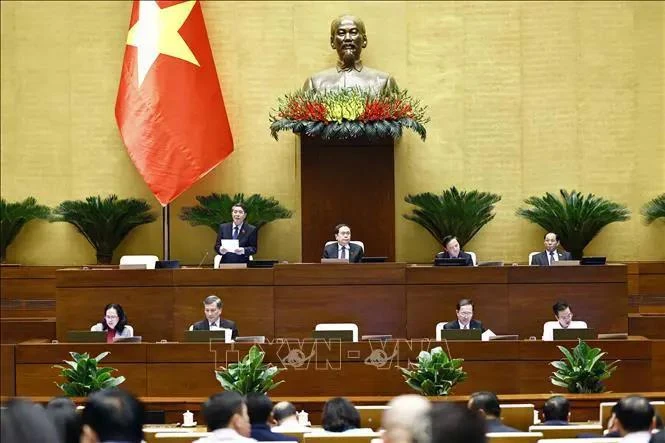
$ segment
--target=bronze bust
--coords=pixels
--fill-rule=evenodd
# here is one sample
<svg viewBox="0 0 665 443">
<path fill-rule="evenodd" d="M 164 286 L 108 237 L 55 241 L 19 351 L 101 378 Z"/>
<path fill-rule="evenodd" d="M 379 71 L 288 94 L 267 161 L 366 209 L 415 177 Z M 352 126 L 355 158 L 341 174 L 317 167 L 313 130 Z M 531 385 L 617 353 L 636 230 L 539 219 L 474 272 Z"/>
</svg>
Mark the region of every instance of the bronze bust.
<svg viewBox="0 0 665 443">
<path fill-rule="evenodd" d="M 319 72 L 308 78 L 303 87 L 306 91 L 311 90 L 319 92 L 351 88 L 357 88 L 375 93 L 381 93 L 397 91 L 397 85 L 394 79 L 387 73 L 363 66 L 360 56 L 362 49 L 367 46 L 367 39 L 364 22 L 355 16 L 344 15 L 335 19 L 331 24 L 331 32 L 330 41 L 331 47 L 337 51 L 339 60 L 336 67 Z"/>
</svg>

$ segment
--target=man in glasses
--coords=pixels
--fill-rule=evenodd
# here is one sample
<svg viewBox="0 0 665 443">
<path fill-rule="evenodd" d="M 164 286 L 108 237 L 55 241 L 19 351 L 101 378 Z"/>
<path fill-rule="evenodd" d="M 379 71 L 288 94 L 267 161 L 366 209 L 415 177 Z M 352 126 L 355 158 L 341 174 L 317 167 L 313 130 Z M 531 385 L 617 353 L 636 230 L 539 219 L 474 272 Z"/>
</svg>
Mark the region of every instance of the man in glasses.
<svg viewBox="0 0 665 443">
<path fill-rule="evenodd" d="M 572 321 L 573 314 L 568 304 L 564 301 L 557 301 L 552 308 L 556 321 L 549 321 L 544 324 L 542 341 L 553 341 L 553 329 L 583 329 L 587 328 L 587 324 L 583 321 Z"/>
</svg>

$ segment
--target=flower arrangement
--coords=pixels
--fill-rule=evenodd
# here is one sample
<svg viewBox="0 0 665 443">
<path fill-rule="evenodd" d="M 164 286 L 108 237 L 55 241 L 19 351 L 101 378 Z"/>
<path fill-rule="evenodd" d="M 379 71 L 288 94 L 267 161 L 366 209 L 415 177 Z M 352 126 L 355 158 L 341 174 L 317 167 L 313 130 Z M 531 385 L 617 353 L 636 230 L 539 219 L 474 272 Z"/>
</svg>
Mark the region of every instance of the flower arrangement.
<svg viewBox="0 0 665 443">
<path fill-rule="evenodd" d="M 303 91 L 301 90 L 278 99 L 278 106 L 275 114 L 270 115 L 270 128 L 272 136 L 277 140 L 279 131 L 291 131 L 313 137 L 319 136 L 326 140 L 366 137 L 371 140 L 385 137 L 400 138 L 404 127 L 413 130 L 425 141 L 426 135 L 424 124 L 429 122 L 426 112 L 427 108 L 408 95 L 407 91 L 393 92 L 377 95 L 370 91 L 355 88 L 323 92 Z"/>
</svg>

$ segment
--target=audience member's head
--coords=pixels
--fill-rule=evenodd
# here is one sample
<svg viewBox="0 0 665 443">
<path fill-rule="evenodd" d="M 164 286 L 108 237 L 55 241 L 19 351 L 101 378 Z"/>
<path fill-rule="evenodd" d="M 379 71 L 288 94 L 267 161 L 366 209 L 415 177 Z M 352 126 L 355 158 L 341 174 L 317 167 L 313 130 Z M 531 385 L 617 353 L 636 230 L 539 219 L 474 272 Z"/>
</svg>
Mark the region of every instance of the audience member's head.
<svg viewBox="0 0 665 443">
<path fill-rule="evenodd" d="M 485 423 L 481 415 L 460 405 L 452 403 L 440 403 L 434 405 L 430 413 L 431 431 L 431 443 L 482 443 L 486 442 L 485 427 Z"/>
<path fill-rule="evenodd" d="M 118 441 L 139 443 L 144 439 L 142 430 L 145 410 L 143 404 L 132 395 L 122 390 L 115 388 L 100 391 L 93 393 L 89 396 L 81 417 L 83 425 L 81 443 L 93 443 L 107 441 Z"/>
<path fill-rule="evenodd" d="M 622 398 L 617 404 L 616 409 L 616 419 L 617 425 L 622 436 L 631 433 L 643 431 L 650 431 L 654 425 L 654 409 L 649 400 L 641 396 L 636 395 L 633 395 Z"/>
<path fill-rule="evenodd" d="M 105 305 L 104 312 L 104 316 L 102 320 L 102 324 L 103 330 L 113 329 L 121 333 L 123 332 L 124 328 L 128 323 L 127 317 L 121 305 L 113 303 Z"/>
<path fill-rule="evenodd" d="M 264 425 L 268 423 L 270 419 L 273 407 L 273 403 L 267 395 L 258 393 L 249 393 L 246 397 L 246 401 L 250 424 L 253 425 L 259 424 Z"/>
<path fill-rule="evenodd" d="M 388 404 L 389 408 L 384 411 L 382 418 L 382 426 L 385 430 L 383 437 L 384 442 L 389 443 L 401 443 L 424 442 L 428 441 L 428 437 L 430 402 L 425 398 L 421 396 L 412 394 L 398 396 L 392 399 Z"/>
<path fill-rule="evenodd" d="M 292 403 L 285 401 L 276 403 L 272 411 L 273 418 L 279 426 L 288 421 L 296 423 L 297 421 L 297 411 L 295 407 Z"/>
<path fill-rule="evenodd" d="M 563 421 L 567 422 L 569 420 L 570 412 L 570 405 L 568 400 L 564 396 L 557 395 L 549 398 L 545 403 L 543 407 L 543 413 L 544 421 Z"/>
<path fill-rule="evenodd" d="M 501 411 L 500 408 L 500 404 L 496 394 L 486 391 L 472 393 L 468 403 L 468 407 L 471 411 L 480 412 L 488 419 L 500 418 Z"/>
<path fill-rule="evenodd" d="M 53 441 L 58 434 L 54 425 L 47 415 L 43 407 L 24 399 L 10 399 L 0 413 L 0 440 L 3 443 L 21 443 L 44 442 Z"/>
<path fill-rule="evenodd" d="M 64 397 L 57 397 L 50 400 L 46 407 L 46 413 L 53 422 L 60 437 L 61 442 L 68 443 L 79 443 L 82 429 L 81 421 L 81 417 L 77 411 L 76 406 L 70 398 Z"/>
<path fill-rule="evenodd" d="M 324 405 L 322 415 L 322 426 L 326 431 L 335 432 L 342 432 L 360 427 L 360 416 L 354 405 L 346 399 L 341 397 L 335 397 L 327 401 Z"/>
<path fill-rule="evenodd" d="M 239 434 L 245 437 L 249 437 L 251 431 L 246 403 L 241 395 L 235 392 L 230 391 L 226 391 L 211 396 L 203 405 L 202 412 L 207 425 L 208 431 L 214 431 L 218 429 L 229 428 L 234 430 Z"/>
</svg>

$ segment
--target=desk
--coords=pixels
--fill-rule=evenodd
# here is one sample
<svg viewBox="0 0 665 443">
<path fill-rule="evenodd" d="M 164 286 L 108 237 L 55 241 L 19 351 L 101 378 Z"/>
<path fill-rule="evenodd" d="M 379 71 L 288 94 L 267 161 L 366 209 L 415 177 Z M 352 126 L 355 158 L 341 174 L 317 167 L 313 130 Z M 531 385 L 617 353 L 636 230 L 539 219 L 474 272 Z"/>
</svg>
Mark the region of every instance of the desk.
<svg viewBox="0 0 665 443">
<path fill-rule="evenodd" d="M 376 264 L 295 264 L 277 265 L 272 269 L 178 269 L 168 270 L 66 269 L 56 271 L 56 332 L 59 340 L 64 340 L 68 330 L 87 329 L 101 318 L 104 305 L 111 302 L 121 303 L 137 335 L 149 341 L 182 340 L 186 327 L 203 317 L 202 301 L 207 295 L 216 294 L 224 300 L 223 316 L 236 321 L 241 335 L 263 335 L 267 337 L 309 337 L 316 324 L 326 322 L 353 322 L 358 324 L 361 335 L 391 334 L 395 337 L 419 338 L 433 337 L 436 323 L 455 319 L 455 304 L 459 299 L 469 297 L 474 300 L 476 317 L 498 334 L 518 333 L 520 337 L 541 336 L 543 323 L 552 319 L 551 305 L 558 299 L 565 299 L 570 303 L 577 319 L 582 319 L 599 332 L 626 332 L 628 307 L 626 267 L 621 265 L 565 267 L 480 267 L 450 268 L 409 265 L 402 263 L 380 263 Z"/>
</svg>

